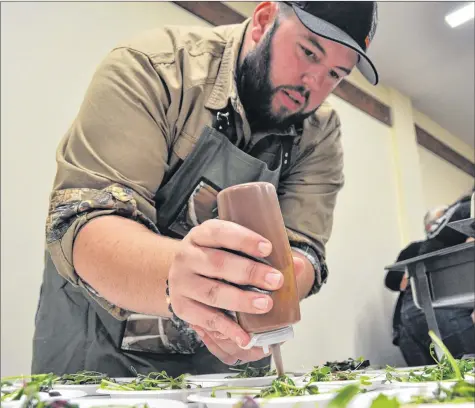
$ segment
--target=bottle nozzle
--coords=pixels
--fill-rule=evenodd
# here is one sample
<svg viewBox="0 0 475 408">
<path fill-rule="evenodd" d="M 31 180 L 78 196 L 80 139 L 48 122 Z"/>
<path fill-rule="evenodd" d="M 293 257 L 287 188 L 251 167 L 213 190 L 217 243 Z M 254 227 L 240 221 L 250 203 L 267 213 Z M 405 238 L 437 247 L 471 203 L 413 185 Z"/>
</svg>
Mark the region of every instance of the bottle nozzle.
<svg viewBox="0 0 475 408">
<path fill-rule="evenodd" d="M 262 347 L 265 353 L 269 353 L 269 349 L 271 346 L 280 344 L 294 337 L 293 326 L 285 326 L 285 327 L 278 329 L 260 333 L 251 334 L 251 341 L 245 346 L 241 348 L 246 349 L 250 349 L 253 347 Z"/>
</svg>

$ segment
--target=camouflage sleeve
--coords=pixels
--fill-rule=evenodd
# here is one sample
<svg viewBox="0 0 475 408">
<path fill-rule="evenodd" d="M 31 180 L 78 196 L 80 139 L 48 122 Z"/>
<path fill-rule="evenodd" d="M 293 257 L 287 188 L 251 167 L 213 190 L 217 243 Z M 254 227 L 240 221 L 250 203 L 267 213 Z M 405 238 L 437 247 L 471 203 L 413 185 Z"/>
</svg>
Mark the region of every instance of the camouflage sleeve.
<svg viewBox="0 0 475 408">
<path fill-rule="evenodd" d="M 87 222 L 96 217 L 108 215 L 119 215 L 137 221 L 151 230 L 158 233 L 155 223 L 138 210 L 136 199 L 134 197 L 135 193 L 129 188 L 118 184 L 114 184 L 101 190 L 86 188 L 76 188 L 54 191 L 50 200 L 50 205 L 46 225 L 46 244 L 59 274 L 72 284 L 81 287 L 106 310 L 118 319 L 123 320 L 129 316 L 130 312 L 122 309 L 110 303 L 80 278 L 74 269 L 72 257 L 74 240 L 80 230 Z"/>
<path fill-rule="evenodd" d="M 155 231 L 156 214 L 154 196 L 159 187 L 168 168 L 169 146 L 173 145 L 172 134 L 168 126 L 167 113 L 171 102 L 167 82 L 159 74 L 150 58 L 141 52 L 127 48 L 118 48 L 107 54 L 94 73 L 76 117 L 57 147 L 57 170 L 50 200 L 50 205 L 46 228 L 46 244 L 58 273 L 74 285 L 80 286 L 102 306 L 117 318 L 123 319 L 129 313 L 110 304 L 84 283 L 74 271 L 72 255 L 74 241 L 80 229 L 95 216 L 118 215 L 132 219 Z"/>
</svg>

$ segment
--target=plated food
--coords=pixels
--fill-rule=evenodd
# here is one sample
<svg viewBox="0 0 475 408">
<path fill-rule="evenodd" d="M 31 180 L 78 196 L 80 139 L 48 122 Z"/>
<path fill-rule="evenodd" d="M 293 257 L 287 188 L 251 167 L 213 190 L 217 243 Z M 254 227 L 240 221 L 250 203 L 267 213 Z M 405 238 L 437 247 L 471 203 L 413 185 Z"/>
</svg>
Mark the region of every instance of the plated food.
<svg viewBox="0 0 475 408">
<path fill-rule="evenodd" d="M 102 373 L 87 371 L 61 376 L 47 374 L 2 378 L 1 386 L 2 396 L 2 408 L 180 408 L 187 401 L 201 403 L 200 408 L 222 408 L 226 407 L 241 408 L 273 407 L 324 408 L 392 408 L 415 407 L 427 408 L 437 406 L 462 408 L 475 406 L 475 359 L 456 360 L 435 335 L 430 333 L 434 344 L 443 350 L 443 357 L 438 361 L 433 353 L 436 364 L 430 366 L 406 368 L 387 367 L 382 375 L 368 373 L 366 360 L 361 359 L 342 362 L 331 362 L 318 366 L 299 376 L 289 373 L 279 377 L 268 367 L 256 369 L 248 366 L 225 373 L 193 376 L 186 374 L 175 377 L 169 376 L 165 371 L 139 374 L 129 378 L 112 378 Z M 91 387 L 91 392 L 109 396 L 110 398 L 78 398 L 87 394 L 77 387 Z"/>
</svg>

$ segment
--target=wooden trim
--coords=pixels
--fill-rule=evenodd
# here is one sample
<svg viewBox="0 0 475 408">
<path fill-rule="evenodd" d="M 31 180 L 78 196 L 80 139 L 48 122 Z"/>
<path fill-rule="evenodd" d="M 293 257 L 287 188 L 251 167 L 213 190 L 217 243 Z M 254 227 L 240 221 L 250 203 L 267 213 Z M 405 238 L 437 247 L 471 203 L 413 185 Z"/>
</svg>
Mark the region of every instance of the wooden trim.
<svg viewBox="0 0 475 408">
<path fill-rule="evenodd" d="M 419 126 L 415 125 L 417 141 L 421 146 L 427 149 L 471 176 L 475 178 L 475 164 L 463 156 L 456 152 L 451 148 L 437 139 Z"/>
<path fill-rule="evenodd" d="M 333 92 L 333 94 L 349 103 L 358 109 L 368 114 L 377 120 L 389 126 L 392 126 L 391 108 L 347 81 L 343 80 Z M 221 2 L 209 1 L 200 2 L 188 1 L 176 1 L 175 4 L 208 22 L 213 25 L 232 24 L 240 23 L 245 20 L 244 16 L 227 6 Z"/>
<path fill-rule="evenodd" d="M 370 95 L 348 81 L 343 80 L 332 93 L 344 100 L 360 110 L 368 114 L 379 121 L 391 127 L 393 125 L 392 121 L 391 108 Z"/>
<path fill-rule="evenodd" d="M 209 1 L 174 1 L 173 3 L 192 13 L 196 16 L 201 18 L 211 24 L 216 26 L 218 25 L 237 24 L 242 22 L 246 19 L 244 16 L 221 2 Z"/>
</svg>

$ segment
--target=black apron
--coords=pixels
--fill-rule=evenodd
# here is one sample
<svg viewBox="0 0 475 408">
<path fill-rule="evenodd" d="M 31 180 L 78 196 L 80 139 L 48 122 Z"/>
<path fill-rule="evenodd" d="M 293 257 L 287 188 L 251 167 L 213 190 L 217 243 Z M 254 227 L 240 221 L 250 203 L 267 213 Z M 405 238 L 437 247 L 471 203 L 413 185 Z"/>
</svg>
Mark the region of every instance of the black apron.
<svg viewBox="0 0 475 408">
<path fill-rule="evenodd" d="M 102 372 L 115 377 L 130 376 L 135 369 L 138 373 L 166 370 L 169 375 L 177 376 L 184 373 L 197 374 L 229 371 L 228 367 L 211 354 L 198 340 L 193 332 L 182 321 L 153 316 L 133 315 L 125 322 L 117 320 L 104 310 L 81 289 L 73 286 L 59 275 L 48 253 L 46 253 L 44 276 L 35 323 L 36 327 L 33 343 L 33 356 L 32 373 L 73 373 L 84 369 Z M 230 186 L 255 181 L 266 181 L 278 186 L 281 171 L 290 164 L 290 154 L 295 134 L 279 137 L 280 148 L 272 155 L 265 151 L 251 155 L 236 147 L 223 132 L 227 132 L 229 113 L 218 112 L 214 128 L 206 126 L 192 151 L 173 174 L 167 177 L 155 196 L 157 215 L 157 225 L 161 234 L 173 237 L 183 237 L 195 226 L 208 219 L 217 217 L 216 196 L 219 191 Z M 267 358 L 252 365 L 258 366 L 269 365 L 271 359 Z"/>
</svg>

